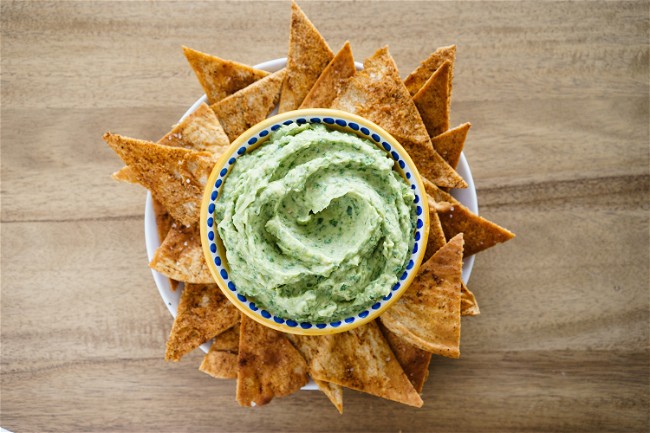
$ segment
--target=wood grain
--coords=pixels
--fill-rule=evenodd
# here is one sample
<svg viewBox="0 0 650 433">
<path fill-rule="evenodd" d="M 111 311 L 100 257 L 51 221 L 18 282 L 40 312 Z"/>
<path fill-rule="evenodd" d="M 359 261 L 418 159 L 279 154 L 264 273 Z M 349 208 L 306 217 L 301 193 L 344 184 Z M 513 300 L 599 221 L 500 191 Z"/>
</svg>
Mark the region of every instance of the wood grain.
<svg viewBox="0 0 650 433">
<path fill-rule="evenodd" d="M 478 189 L 481 214 L 518 233 L 516 240 L 478 255 L 470 283 L 483 314 L 462 321 L 461 360 L 434 359 L 423 396 L 426 405 L 420 411 L 347 390 L 344 415 L 340 416 L 321 393 L 303 392 L 255 410 L 239 408 L 234 399 L 235 382 L 217 381 L 198 371 L 201 353 L 193 353 L 177 365 L 163 362 L 164 346 L 171 322 L 146 265 L 143 232 L 144 190 L 109 179 L 122 164 L 100 139 L 106 130 L 147 139 L 159 139 L 202 92 L 180 51 L 181 44 L 251 64 L 286 55 L 290 9 L 287 3 L 239 2 L 1 2 L 2 35 L 1 180 L 1 365 L 0 426 L 13 431 L 514 431 L 648 431 L 650 398 L 650 264 L 649 2 L 304 2 L 301 6 L 336 51 L 349 38 L 358 61 L 387 43 L 404 76 L 439 45 L 458 44 L 451 123 L 473 122 L 465 148 Z"/>
</svg>

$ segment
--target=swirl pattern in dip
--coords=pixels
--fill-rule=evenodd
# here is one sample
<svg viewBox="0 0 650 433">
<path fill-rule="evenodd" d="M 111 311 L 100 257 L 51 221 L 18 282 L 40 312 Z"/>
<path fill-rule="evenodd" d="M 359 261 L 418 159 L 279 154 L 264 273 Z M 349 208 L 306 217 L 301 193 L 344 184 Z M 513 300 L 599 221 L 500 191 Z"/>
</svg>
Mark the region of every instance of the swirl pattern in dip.
<svg viewBox="0 0 650 433">
<path fill-rule="evenodd" d="M 325 322 L 339 320 L 367 308 L 389 292 L 405 268 L 412 247 L 415 216 L 414 195 L 406 183 L 393 168 L 394 161 L 372 143 L 353 134 L 332 130 L 320 124 L 292 124 L 275 131 L 263 145 L 249 154 L 240 157 L 226 180 L 215 210 L 218 231 L 224 245 L 232 279 L 239 291 L 276 316 L 298 321 Z"/>
</svg>

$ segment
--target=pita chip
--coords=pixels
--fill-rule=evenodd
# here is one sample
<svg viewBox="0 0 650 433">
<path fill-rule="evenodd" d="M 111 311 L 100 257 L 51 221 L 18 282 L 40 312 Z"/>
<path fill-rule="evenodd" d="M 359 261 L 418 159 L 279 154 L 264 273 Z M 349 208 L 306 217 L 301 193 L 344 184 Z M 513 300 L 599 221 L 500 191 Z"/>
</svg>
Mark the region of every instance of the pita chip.
<svg viewBox="0 0 650 433">
<path fill-rule="evenodd" d="M 198 284 L 211 284 L 215 282 L 210 272 L 204 257 L 201 245 L 200 233 L 198 224 L 188 227 L 180 226 L 177 224 L 173 224 L 163 242 L 156 251 L 150 265 L 151 268 L 174 280 Z"/>
<path fill-rule="evenodd" d="M 174 219 L 187 226 L 191 225 L 198 221 L 203 191 L 214 162 L 211 154 L 204 152 L 198 152 L 186 149 L 164 146 L 151 142 L 124 137 L 116 134 L 106 133 L 103 138 L 108 144 L 132 170 L 139 183 L 151 191 L 153 198 L 159 201 L 171 215 Z"/>
<path fill-rule="evenodd" d="M 445 61 L 431 76 L 420 90 L 413 96 L 413 100 L 421 116 L 430 137 L 435 137 L 449 129 L 450 107 L 450 99 L 449 86 L 451 70 L 451 62 Z"/>
<path fill-rule="evenodd" d="M 297 109 L 301 104 L 303 100 L 334 56 L 327 43 L 318 31 L 295 2 L 292 2 L 292 11 L 289 50 L 287 61 L 287 75 L 282 87 L 279 108 L 280 113 Z"/>
<path fill-rule="evenodd" d="M 430 222 L 428 239 L 425 254 L 422 261 L 425 262 L 436 252 L 445 245 L 446 241 L 443 229 L 435 207 L 433 206 L 429 206 L 429 216 Z"/>
<path fill-rule="evenodd" d="M 314 379 L 314 381 L 318 387 L 328 398 L 336 408 L 341 415 L 343 412 L 343 390 L 341 386 L 333 383 L 317 380 Z"/>
<path fill-rule="evenodd" d="M 112 178 L 117 181 L 125 182 L 129 183 L 138 184 L 137 176 L 133 170 L 130 167 L 126 166 L 112 174 Z"/>
<path fill-rule="evenodd" d="M 341 49 L 323 71 L 301 104 L 299 108 L 329 108 L 334 100 L 338 95 L 347 79 L 354 75 L 356 71 L 355 64 L 349 42 L 346 42 Z"/>
<path fill-rule="evenodd" d="M 280 89 L 287 70 L 283 69 L 270 75 L 231 95 L 211 106 L 219 120 L 230 141 L 234 141 L 241 134 L 254 125 L 265 119 L 273 110 L 278 101 Z"/>
<path fill-rule="evenodd" d="M 362 116 L 376 123 L 398 140 L 411 156 L 420 172 L 438 185 L 447 187 L 464 188 L 468 185 L 444 160 L 433 148 L 429 136 L 415 105 L 400 78 L 394 61 L 388 51 L 388 47 L 383 47 L 364 62 L 364 70 L 358 72 L 348 80 L 340 94 L 333 102 L 331 107 Z"/>
<path fill-rule="evenodd" d="M 453 67 L 455 62 L 456 48 L 455 44 L 450 46 L 439 48 L 420 64 L 404 81 L 404 83 L 411 95 L 415 95 L 436 70 L 446 61 L 450 61 L 452 66 L 449 80 L 450 86 L 449 93 L 451 96 L 451 85 L 453 78 Z"/>
<path fill-rule="evenodd" d="M 215 337 L 214 341 L 209 351 L 204 358 L 199 368 L 199 370 L 215 378 L 222 379 L 233 379 L 237 377 L 239 342 L 239 325 L 236 325 Z"/>
<path fill-rule="evenodd" d="M 451 240 L 430 259 L 421 266 L 415 280 L 402 296 L 381 316 L 382 323 L 392 332 L 419 349 L 447 357 L 456 358 L 460 356 L 459 346 L 460 342 L 460 302 L 463 247 L 463 235 L 459 234 Z"/>
<path fill-rule="evenodd" d="M 177 313 L 167 344 L 165 359 L 169 361 L 178 361 L 186 354 L 198 347 L 198 346 L 235 325 L 239 322 L 240 313 L 223 294 L 216 284 L 186 284 L 181 295 Z"/>
<path fill-rule="evenodd" d="M 464 233 L 465 243 L 465 256 L 470 256 L 500 243 L 505 242 L 515 237 L 514 233 L 473 213 L 448 193 L 438 188 L 430 181 L 423 179 L 424 186 L 429 196 L 429 205 L 436 208 L 446 238 L 450 239 L 460 233 Z"/>
<path fill-rule="evenodd" d="M 423 403 L 417 392 L 410 382 L 382 334 L 377 324 L 373 321 L 349 331 L 335 334 L 319 336 L 306 336 L 296 335 L 292 337 L 309 363 L 310 375 L 316 380 L 326 381 L 412 406 L 421 407 Z"/>
<path fill-rule="evenodd" d="M 462 283 L 461 288 L 461 316 L 476 316 L 480 314 L 480 311 L 475 297 L 473 293 L 468 289 L 464 283 Z"/>
<path fill-rule="evenodd" d="M 268 72 L 256 69 L 246 65 L 203 53 L 184 46 L 183 49 L 185 55 L 196 75 L 207 96 L 210 105 L 214 104 L 228 96 L 246 87 L 256 81 L 268 75 Z"/>
<path fill-rule="evenodd" d="M 434 148 L 451 167 L 455 169 L 459 162 L 461 153 L 464 147 L 467 134 L 471 126 L 471 123 L 465 123 L 457 127 L 449 130 L 439 135 L 432 138 L 432 144 Z"/>
<path fill-rule="evenodd" d="M 158 231 L 159 238 L 159 242 L 162 244 L 167 236 L 172 226 L 176 226 L 176 224 L 171 217 L 171 216 L 167 211 L 158 201 L 154 199 L 152 201 L 156 224 Z M 171 278 L 169 280 L 171 289 L 175 291 L 177 289 L 179 282 Z M 124 168 L 128 170 L 128 166 Z"/>
<path fill-rule="evenodd" d="M 275 397 L 282 397 L 297 391 L 308 382 L 307 365 L 304 358 L 290 342 L 283 333 L 259 324 L 246 316 L 242 314 L 240 333 L 236 399 L 240 405 L 245 406 L 263 405 L 268 403 Z"/>
<path fill-rule="evenodd" d="M 423 386 L 429 375 L 429 366 L 432 354 L 422 350 L 410 344 L 389 330 L 379 321 L 380 328 L 390 347 L 411 383 L 418 393 L 422 392 Z"/>
<path fill-rule="evenodd" d="M 213 156 L 216 163 L 217 158 L 229 147 L 230 142 L 214 112 L 207 104 L 203 103 L 191 114 L 178 124 L 162 138 L 157 142 L 160 144 L 175 147 L 180 147 L 197 151 L 210 152 Z"/>
</svg>

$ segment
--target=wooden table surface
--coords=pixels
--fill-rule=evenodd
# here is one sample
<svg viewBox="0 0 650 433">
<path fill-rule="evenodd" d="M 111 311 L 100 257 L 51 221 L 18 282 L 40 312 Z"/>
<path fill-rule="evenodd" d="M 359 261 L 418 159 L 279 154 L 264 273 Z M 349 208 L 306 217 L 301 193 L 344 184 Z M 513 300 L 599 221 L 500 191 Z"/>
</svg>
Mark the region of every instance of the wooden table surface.
<svg viewBox="0 0 650 433">
<path fill-rule="evenodd" d="M 153 141 L 163 135 L 202 91 L 179 49 L 182 44 L 251 64 L 287 55 L 290 3 L 185 2 L 2 2 L 2 173 L 1 426 L 14 432 L 51 431 L 500 431 L 647 431 L 649 427 L 649 21 L 649 2 L 513 2 L 365 3 L 303 2 L 303 8 L 336 51 L 349 38 L 358 61 L 388 43 L 404 76 L 439 45 L 458 44 L 451 124 L 473 123 L 465 149 L 478 189 L 481 214 L 517 232 L 516 240 L 478 255 L 469 286 L 477 295 L 482 315 L 462 320 L 461 360 L 435 358 L 423 395 L 425 406 L 418 410 L 352 391 L 345 392 L 345 414 L 340 416 L 320 392 L 302 392 L 251 410 L 236 405 L 234 381 L 217 381 L 196 370 L 202 355 L 197 351 L 173 366 L 162 359 L 172 320 L 159 296 L 147 265 L 143 231 L 144 189 L 111 181 L 110 174 L 122 165 L 100 137 L 107 130 Z"/>
</svg>

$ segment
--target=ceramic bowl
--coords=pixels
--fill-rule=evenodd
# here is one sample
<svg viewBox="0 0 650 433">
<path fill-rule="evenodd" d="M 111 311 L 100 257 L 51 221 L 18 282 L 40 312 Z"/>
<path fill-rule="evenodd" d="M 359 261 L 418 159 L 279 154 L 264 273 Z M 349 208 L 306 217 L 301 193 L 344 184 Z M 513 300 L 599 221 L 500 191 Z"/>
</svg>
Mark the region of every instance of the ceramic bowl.
<svg viewBox="0 0 650 433">
<path fill-rule="evenodd" d="M 380 127 L 364 118 L 338 110 L 326 109 L 304 109 L 288 112 L 270 117 L 249 129 L 236 139 L 217 162 L 208 180 L 201 208 L 200 221 L 201 241 L 209 269 L 220 287 L 233 304 L 249 317 L 266 326 L 284 332 L 308 335 L 320 335 L 347 331 L 377 318 L 406 291 L 417 273 L 425 252 L 429 229 L 429 216 L 426 193 L 415 164 L 397 140 Z M 414 244 L 405 269 L 398 277 L 398 281 L 383 298 L 376 299 L 372 305 L 340 320 L 321 323 L 299 322 L 290 317 L 280 317 L 247 297 L 237 288 L 236 282 L 231 279 L 226 251 L 220 239 L 214 214 L 216 204 L 228 180 L 228 176 L 236 165 L 239 158 L 254 151 L 265 143 L 274 131 L 287 124 L 323 124 L 328 129 L 354 134 L 373 143 L 394 161 L 394 167 L 415 194 L 414 204 L 416 217 L 416 227 L 412 234 Z"/>
</svg>

